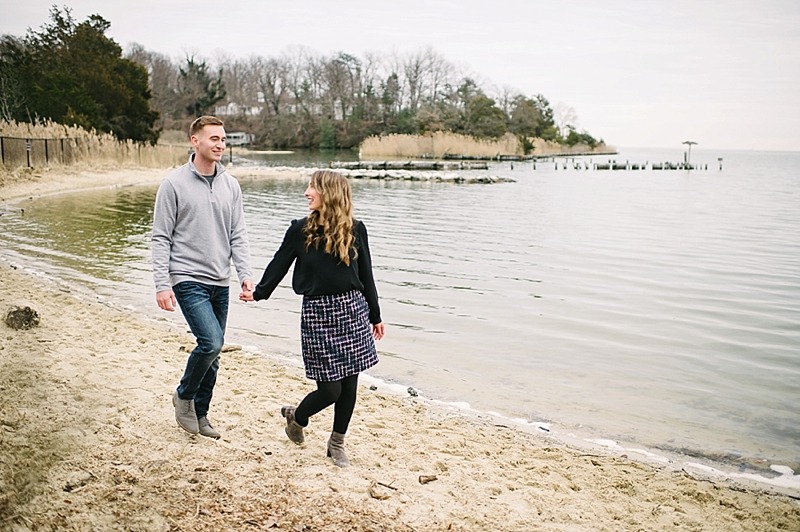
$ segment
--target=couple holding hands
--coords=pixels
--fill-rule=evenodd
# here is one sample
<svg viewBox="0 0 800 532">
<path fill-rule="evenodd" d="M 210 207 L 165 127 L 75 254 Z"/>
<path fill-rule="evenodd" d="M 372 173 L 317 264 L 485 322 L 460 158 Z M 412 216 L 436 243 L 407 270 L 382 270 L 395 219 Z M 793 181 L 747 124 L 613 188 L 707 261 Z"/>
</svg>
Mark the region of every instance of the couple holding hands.
<svg viewBox="0 0 800 532">
<path fill-rule="evenodd" d="M 295 406 L 283 406 L 280 411 L 286 422 L 285 432 L 291 441 L 301 445 L 309 418 L 334 404 L 334 421 L 326 452 L 338 467 L 350 465 L 343 442 L 355 407 L 359 373 L 378 363 L 375 341 L 383 337 L 384 331 L 373 274 L 366 227 L 353 217 L 350 184 L 342 175 L 326 170 L 314 172 L 305 193 L 310 214 L 291 223 L 277 252 L 266 268 L 259 283 L 254 285 L 249 265 L 250 259 L 240 184 L 219 164 L 226 147 L 224 123 L 214 116 L 201 116 L 191 124 L 189 134 L 194 150 L 188 163 L 174 170 L 163 181 L 156 196 L 152 240 L 153 273 L 158 307 L 169 312 L 179 306 L 198 344 L 188 357 L 186 368 L 172 399 L 178 425 L 188 432 L 217 439 L 221 435 L 209 422 L 208 413 L 219 366 L 219 355 L 223 346 L 229 303 L 230 266 L 232 261 L 242 288 L 239 299 L 246 302 L 268 299 L 294 263 L 292 287 L 302 298 L 301 327 L 302 353 L 306 376 L 316 382 L 316 388 Z"/>
</svg>

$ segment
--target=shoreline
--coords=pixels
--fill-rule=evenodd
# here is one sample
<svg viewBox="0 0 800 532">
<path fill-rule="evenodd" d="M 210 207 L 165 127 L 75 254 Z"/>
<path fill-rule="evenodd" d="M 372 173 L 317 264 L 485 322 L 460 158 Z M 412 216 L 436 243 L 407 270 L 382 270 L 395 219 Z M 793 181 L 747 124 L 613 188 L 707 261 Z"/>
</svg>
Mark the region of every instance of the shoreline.
<svg viewBox="0 0 800 532">
<path fill-rule="evenodd" d="M 303 525 L 317 530 L 483 530 L 521 530 L 535 524 L 545 529 L 787 530 L 800 527 L 800 507 L 797 498 L 745 482 L 697 475 L 628 458 L 629 451 L 576 449 L 544 434 L 529 432 L 486 414 L 470 414 L 452 406 L 388 391 L 380 384 L 372 391 L 364 378 L 347 446 L 354 466 L 341 471 L 323 457 L 328 411 L 313 419 L 307 444 L 298 447 L 286 440 L 278 410 L 283 401 L 302 397 L 310 388 L 300 369 L 282 365 L 261 353 L 232 345 L 225 354 L 212 417 L 224 434 L 219 442 L 187 435 L 175 426 L 169 398 L 185 361 L 185 348 L 192 338 L 167 320 L 152 320 L 81 296 L 59 283 L 0 260 L 0 297 L 3 316 L 11 305 L 31 305 L 43 317 L 39 328 L 18 332 L 1 323 L 0 366 L 9 377 L 2 390 L 6 407 L 0 415 L 0 438 L 4 451 L 0 463 L 0 522 L 36 529 L 58 528 L 193 529 L 245 528 L 250 522 L 283 530 Z M 168 170 L 124 169 L 101 173 L 83 172 L 73 176 L 47 171 L 31 185 L 0 188 L 0 202 L 99 187 L 157 184 Z M 231 168 L 231 173 L 242 178 L 305 177 L 298 172 L 252 174 L 248 169 Z M 422 485 L 419 477 L 437 477 Z"/>
<path fill-rule="evenodd" d="M 83 190 L 148 185 L 158 185 L 161 181 L 173 168 L 143 168 L 139 167 L 99 169 L 73 168 L 66 167 L 60 168 L 55 167 L 38 170 L 34 173 L 26 173 L 14 176 L 5 176 L 5 181 L 0 180 L 0 205 L 23 199 L 33 199 L 57 194 L 77 192 Z M 299 169 L 284 167 L 254 167 L 225 165 L 226 169 L 240 181 L 264 179 L 307 179 L 306 175 Z"/>
</svg>

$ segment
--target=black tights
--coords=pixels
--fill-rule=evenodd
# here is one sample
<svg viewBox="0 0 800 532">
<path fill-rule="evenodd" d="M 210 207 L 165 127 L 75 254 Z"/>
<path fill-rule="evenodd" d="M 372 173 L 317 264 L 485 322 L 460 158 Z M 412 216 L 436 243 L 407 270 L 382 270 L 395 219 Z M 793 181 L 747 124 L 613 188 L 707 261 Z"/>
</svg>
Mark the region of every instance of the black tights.
<svg viewBox="0 0 800 532">
<path fill-rule="evenodd" d="M 342 434 L 346 433 L 353 413 L 356 401 L 358 374 L 354 374 L 338 381 L 327 382 L 317 381 L 317 390 L 310 393 L 302 400 L 295 412 L 295 421 L 302 426 L 307 426 L 309 418 L 334 403 L 334 414 L 333 431 Z"/>
</svg>

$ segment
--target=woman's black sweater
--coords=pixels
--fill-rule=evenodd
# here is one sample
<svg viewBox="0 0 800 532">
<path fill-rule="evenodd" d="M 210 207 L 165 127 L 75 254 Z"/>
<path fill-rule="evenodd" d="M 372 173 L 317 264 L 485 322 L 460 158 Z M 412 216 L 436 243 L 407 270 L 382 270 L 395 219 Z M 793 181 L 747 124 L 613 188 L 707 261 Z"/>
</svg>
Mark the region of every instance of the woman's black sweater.
<svg viewBox="0 0 800 532">
<path fill-rule="evenodd" d="M 366 227 L 361 221 L 355 221 L 353 228 L 358 259 L 351 260 L 349 267 L 340 261 L 338 257 L 327 253 L 322 249 L 306 248 L 306 237 L 304 229 L 308 218 L 293 220 L 284 237 L 283 242 L 266 268 L 262 277 L 254 291 L 254 300 L 268 299 L 296 260 L 291 284 L 295 293 L 306 296 L 337 295 L 356 290 L 362 292 L 369 306 L 369 319 L 372 324 L 381 323 L 381 318 L 377 292 L 374 281 Z"/>
</svg>

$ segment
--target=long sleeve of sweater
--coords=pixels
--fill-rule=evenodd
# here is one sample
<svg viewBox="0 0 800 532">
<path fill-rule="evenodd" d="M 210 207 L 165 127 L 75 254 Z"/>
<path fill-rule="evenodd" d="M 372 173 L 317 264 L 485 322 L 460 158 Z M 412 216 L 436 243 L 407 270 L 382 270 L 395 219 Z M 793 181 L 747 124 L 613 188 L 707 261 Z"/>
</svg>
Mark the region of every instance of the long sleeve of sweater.
<svg viewBox="0 0 800 532">
<path fill-rule="evenodd" d="M 157 291 L 167 290 L 180 282 L 188 280 L 223 286 L 230 282 L 232 260 L 240 283 L 252 277 L 246 226 L 243 211 L 242 193 L 238 182 L 220 166 L 212 186 L 198 174 L 190 162 L 168 175 L 161 184 L 156 197 L 153 222 L 152 249 L 153 278 Z"/>
<path fill-rule="evenodd" d="M 345 265 L 336 257 L 315 248 L 306 249 L 304 228 L 307 219 L 293 221 L 286 233 L 283 242 L 266 268 L 262 277 L 254 291 L 254 300 L 268 299 L 294 263 L 292 285 L 295 293 L 306 296 L 335 295 L 357 290 L 363 293 L 368 304 L 370 322 L 374 324 L 381 322 L 381 314 L 373 274 L 366 227 L 359 220 L 354 227 L 358 258 Z"/>
</svg>

